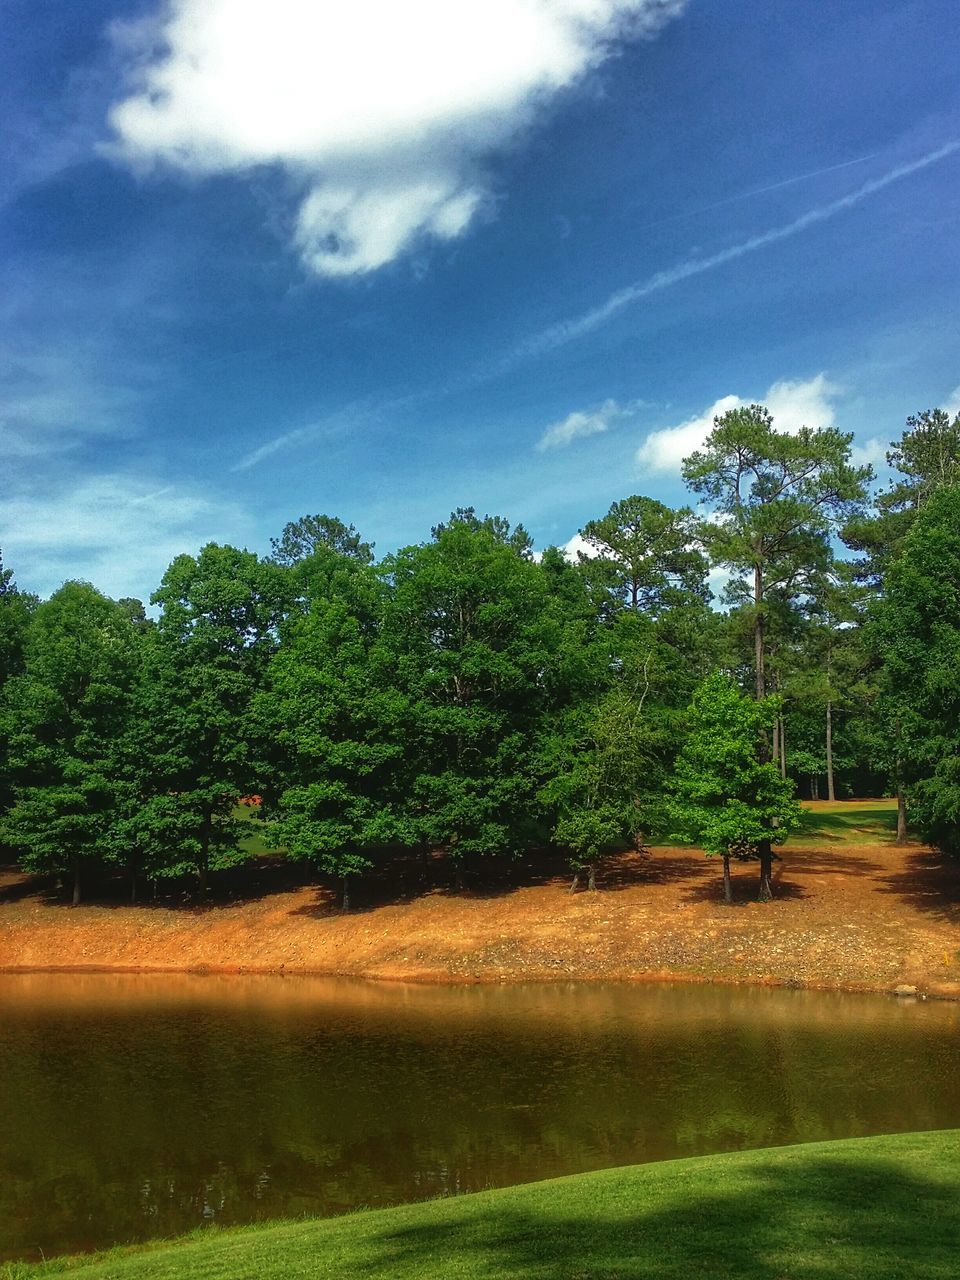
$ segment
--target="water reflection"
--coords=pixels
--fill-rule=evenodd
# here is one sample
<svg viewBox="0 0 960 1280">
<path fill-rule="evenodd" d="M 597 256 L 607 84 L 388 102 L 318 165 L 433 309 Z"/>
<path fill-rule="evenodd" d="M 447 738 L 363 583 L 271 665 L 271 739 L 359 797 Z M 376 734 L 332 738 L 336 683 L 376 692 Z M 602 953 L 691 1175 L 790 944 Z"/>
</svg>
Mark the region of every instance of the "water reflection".
<svg viewBox="0 0 960 1280">
<path fill-rule="evenodd" d="M 77 975 L 5 975 L 0 987 L 0 1257 L 31 1257 L 180 1232 L 208 1219 L 231 1223 L 283 1215 L 314 1214 L 478 1189 L 623 1163 L 805 1140 L 960 1125 L 960 1070 L 955 1052 L 960 1006 L 795 991 L 669 986 L 426 987 L 331 979 Z"/>
</svg>

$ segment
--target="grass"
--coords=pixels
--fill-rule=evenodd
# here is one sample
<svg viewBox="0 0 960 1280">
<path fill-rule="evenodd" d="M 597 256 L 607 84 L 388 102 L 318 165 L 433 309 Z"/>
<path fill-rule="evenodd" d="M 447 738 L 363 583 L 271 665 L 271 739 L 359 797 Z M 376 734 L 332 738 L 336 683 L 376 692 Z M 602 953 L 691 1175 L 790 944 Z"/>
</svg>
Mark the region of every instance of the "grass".
<svg viewBox="0 0 960 1280">
<path fill-rule="evenodd" d="M 805 802 L 803 808 L 803 825 L 790 839 L 797 843 L 847 844 L 889 842 L 895 838 L 896 831 L 897 809 L 895 799 L 856 800 Z"/>
<path fill-rule="evenodd" d="M 261 819 L 259 809 L 254 806 L 238 804 L 233 809 L 233 817 L 248 824 L 250 834 L 242 838 L 240 843 L 245 852 L 252 857 L 267 856 L 278 852 L 276 843 L 270 839 L 272 832 L 272 824 Z"/>
<path fill-rule="evenodd" d="M 65 1275 L 81 1280 L 286 1280 L 298 1277 L 389 1277 L 394 1280 L 585 1280 L 634 1277 L 660 1280 L 735 1277 L 739 1280 L 910 1280 L 957 1277 L 960 1234 L 960 1130 L 801 1145 L 615 1169 L 508 1189 L 345 1216 L 226 1230 L 205 1229 L 178 1241 L 35 1265 L 15 1264 L 0 1269 L 0 1280 L 30 1280 Z"/>
</svg>

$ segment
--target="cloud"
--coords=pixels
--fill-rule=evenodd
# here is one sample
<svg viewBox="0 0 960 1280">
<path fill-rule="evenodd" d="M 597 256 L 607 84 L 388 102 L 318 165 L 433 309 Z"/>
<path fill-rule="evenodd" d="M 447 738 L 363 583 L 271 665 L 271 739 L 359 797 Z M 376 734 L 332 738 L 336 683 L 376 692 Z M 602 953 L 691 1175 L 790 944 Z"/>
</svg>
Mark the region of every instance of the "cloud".
<svg viewBox="0 0 960 1280">
<path fill-rule="evenodd" d="M 175 485 L 156 486 L 148 480 L 110 474 L 88 478 L 58 489 L 21 494 L 5 500 L 0 509 L 0 546 L 22 589 L 48 594 L 67 579 L 83 577 L 111 596 L 134 595 L 146 599 L 173 558 L 183 552 L 195 553 L 204 542 L 242 535 L 247 519 L 240 507 L 212 501 Z"/>
<path fill-rule="evenodd" d="M 194 176 L 243 172 L 278 165 L 302 192 L 292 238 L 306 266 L 324 276 L 345 276 L 371 271 L 395 259 L 424 236 L 447 241 L 462 234 L 490 195 L 481 164 L 490 151 L 512 141 L 557 92 L 578 82 L 610 54 L 617 40 L 652 34 L 683 11 L 688 0 L 404 0 L 356 0 L 344 5 L 287 0 L 169 0 L 151 19 L 113 25 L 113 38 L 127 71 L 128 93 L 109 113 L 116 139 L 111 152 L 137 169 L 160 163 Z"/>
<path fill-rule="evenodd" d="M 602 326 L 626 308 L 651 295 L 748 255 L 775 243 L 786 240 L 857 205 L 890 185 L 945 159 L 960 150 L 960 142 L 952 141 L 910 162 L 900 165 L 865 183 L 848 195 L 808 211 L 793 220 L 705 257 L 691 258 L 617 291 L 601 304 L 577 317 L 554 324 L 520 345 L 502 365 L 505 369 L 519 360 L 548 353 L 582 337 Z"/>
<path fill-rule="evenodd" d="M 835 425 L 835 410 L 833 402 L 839 394 L 839 388 L 829 382 L 823 373 L 805 381 L 782 380 L 774 383 L 759 400 L 767 406 L 778 429 L 795 433 L 801 426 L 828 427 Z M 713 426 L 713 418 L 752 401 L 736 395 L 727 395 L 715 401 L 706 411 L 676 426 L 655 430 L 648 435 L 637 451 L 635 458 L 637 465 L 647 471 L 678 471 L 683 459 L 702 446 Z"/>
<path fill-rule="evenodd" d="M 541 452 L 552 449 L 566 447 L 576 439 L 587 437 L 606 432 L 611 424 L 624 417 L 629 415 L 630 410 L 620 406 L 614 399 L 608 399 L 598 409 L 572 412 L 564 419 L 554 423 L 546 428 L 536 447 Z"/>
<path fill-rule="evenodd" d="M 960 414 L 960 385 L 950 394 L 945 405 L 945 412 L 952 418 Z"/>
<path fill-rule="evenodd" d="M 132 388 L 117 382 L 104 381 L 98 374 L 94 354 L 77 349 L 26 353 L 3 352 L 3 371 L 0 375 L 0 445 L 6 458 L 30 458 L 77 444 L 84 437 L 110 434 L 129 429 L 130 422 L 138 417 L 139 396 Z"/>
<path fill-rule="evenodd" d="M 599 554 L 595 546 L 584 539 L 578 532 L 566 542 L 561 549 L 567 559 L 573 563 L 577 563 L 581 555 L 589 559 L 595 558 Z"/>
<path fill-rule="evenodd" d="M 738 396 L 728 395 L 717 400 L 702 414 L 695 416 L 676 426 L 655 430 L 648 435 L 637 451 L 635 459 L 639 467 L 650 471 L 678 470 L 682 459 L 700 447 L 706 438 L 713 424 L 713 418 L 739 406 L 743 402 Z"/>
<path fill-rule="evenodd" d="M 872 465 L 875 469 L 885 466 L 886 462 L 887 443 L 879 437 L 871 437 L 862 444 L 854 444 L 851 450 L 851 459 L 856 466 Z"/>
</svg>

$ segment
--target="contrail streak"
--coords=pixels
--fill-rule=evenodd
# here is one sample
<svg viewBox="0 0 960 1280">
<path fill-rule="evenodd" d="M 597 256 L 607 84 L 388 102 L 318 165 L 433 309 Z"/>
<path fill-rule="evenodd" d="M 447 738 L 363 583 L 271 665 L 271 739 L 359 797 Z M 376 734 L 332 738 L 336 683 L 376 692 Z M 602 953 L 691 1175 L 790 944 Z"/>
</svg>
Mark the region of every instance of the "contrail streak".
<svg viewBox="0 0 960 1280">
<path fill-rule="evenodd" d="M 766 185 L 735 194 L 695 209 L 675 213 L 642 225 L 638 230 L 642 231 L 693 217 L 733 203 L 739 202 L 789 186 L 863 163 L 875 158 L 879 153 L 871 153 L 866 155 L 807 172 Z"/>
<path fill-rule="evenodd" d="M 954 154 L 960 147 L 960 141 L 953 141 L 909 163 L 901 165 L 865 183 L 850 194 L 804 213 L 789 223 L 776 227 L 708 256 L 689 259 L 612 294 L 604 303 L 578 317 L 555 324 L 520 345 L 509 359 L 510 366 L 520 359 L 550 352 L 595 330 L 627 307 L 646 297 L 778 242 L 785 240 L 858 204 L 879 191 Z"/>
</svg>

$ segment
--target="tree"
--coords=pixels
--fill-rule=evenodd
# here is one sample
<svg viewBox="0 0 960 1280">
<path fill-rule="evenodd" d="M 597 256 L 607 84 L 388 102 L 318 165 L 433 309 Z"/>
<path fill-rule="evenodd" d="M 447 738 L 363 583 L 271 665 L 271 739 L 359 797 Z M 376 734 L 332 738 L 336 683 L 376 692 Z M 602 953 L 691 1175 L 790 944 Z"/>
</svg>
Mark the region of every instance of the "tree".
<svg viewBox="0 0 960 1280">
<path fill-rule="evenodd" d="M 452 512 L 448 522 L 441 523 L 431 529 L 431 536 L 437 542 L 448 530 L 459 527 L 476 532 L 483 530 L 491 534 L 496 541 L 510 547 L 518 554 L 527 559 L 532 558 L 533 539 L 522 525 L 511 526 L 510 522 L 503 516 L 488 514 L 480 518 L 473 507 L 461 507 Z"/>
<path fill-rule="evenodd" d="M 669 608 L 694 601 L 707 603 L 711 597 L 706 585 L 707 562 L 695 545 L 695 528 L 692 512 L 687 508 L 673 510 L 652 498 L 634 495 L 612 505 L 604 517 L 587 523 L 579 533 L 594 554 L 579 553 L 582 560 L 600 567 L 605 571 L 612 593 L 622 606 L 659 618 Z"/>
<path fill-rule="evenodd" d="M 851 435 L 832 428 L 814 429 L 803 427 L 794 434 L 774 430 L 772 417 L 763 406 L 754 404 L 719 415 L 703 447 L 683 461 L 683 476 L 689 488 L 713 505 L 712 518 L 701 524 L 701 535 L 714 563 L 735 575 L 729 594 L 733 600 L 749 591 L 752 608 L 754 690 L 759 702 L 767 693 L 766 662 L 766 627 L 772 595 L 787 603 L 809 590 L 811 579 L 829 561 L 829 535 L 862 508 L 872 469 L 850 464 Z M 771 856 L 769 844 L 760 842 L 761 885 L 770 885 Z M 765 723 L 758 728 L 760 761 L 770 758 L 769 733 Z"/>
<path fill-rule="evenodd" d="M 80 903 L 83 868 L 121 858 L 117 832 L 129 800 L 122 769 L 122 745 L 129 726 L 137 664 L 137 635 L 125 611 L 86 583 L 68 582 L 36 610 L 27 643 L 23 673 L 12 678 L 5 689 L 4 712 L 16 800 L 6 823 L 10 840 L 21 849 L 21 863 L 29 869 L 71 876 L 73 905 Z"/>
<path fill-rule="evenodd" d="M 855 574 L 879 598 L 885 589 L 886 576 L 902 550 L 906 538 L 927 502 L 939 489 L 960 483 L 960 413 L 953 418 L 939 408 L 910 416 L 899 440 L 892 443 L 886 456 L 888 464 L 897 472 L 884 492 L 877 495 L 872 512 L 855 516 L 847 522 L 841 534 L 847 546 L 861 555 L 855 562 Z M 898 804 L 897 843 L 906 843 L 906 823 L 904 718 L 895 687 L 886 683 L 881 672 L 881 690 L 874 707 L 882 722 L 875 737 L 878 758 L 894 781 Z"/>
<path fill-rule="evenodd" d="M 886 686 L 895 693 L 899 722 L 898 746 L 914 822 L 923 839 L 955 855 L 960 854 L 960 728 L 960 589 L 960 485 L 931 494 L 903 542 L 901 553 L 886 572 L 886 593 L 876 608 L 867 636 L 882 663 Z"/>
<path fill-rule="evenodd" d="M 265 682 L 268 664 L 277 647 L 280 624 L 290 606 L 290 580 L 282 568 L 245 550 L 208 543 L 196 558 L 182 554 L 171 563 L 151 601 L 162 609 L 155 629 L 145 638 L 144 731 L 150 748 L 145 754 L 151 778 L 145 780 L 141 835 L 151 850 L 151 862 L 162 875 L 178 875 L 189 869 L 196 873 L 201 895 L 205 894 L 209 870 L 234 865 L 246 856 L 239 843 L 244 828 L 231 817 L 238 797 L 258 790 L 257 764 L 262 730 L 249 714 L 254 694 Z"/>
<path fill-rule="evenodd" d="M 39 602 L 36 597 L 20 591 L 16 586 L 12 571 L 4 568 L 0 556 L 0 698 L 8 681 L 24 672 L 27 639 L 32 617 Z M 13 802 L 12 780 L 8 758 L 7 734 L 0 716 L 0 819 Z"/>
<path fill-rule="evenodd" d="M 896 471 L 886 490 L 877 494 L 872 512 L 857 512 L 845 525 L 841 533 L 847 546 L 862 554 L 856 565 L 858 577 L 876 592 L 882 591 L 885 573 L 896 558 L 922 507 L 937 489 L 960 483 L 960 413 L 952 420 L 942 409 L 932 409 L 908 417 L 905 430 L 886 453 L 887 464 Z"/>
<path fill-rule="evenodd" d="M 498 519 L 477 520 L 472 512 L 455 512 L 448 524 L 438 526 L 431 543 L 405 548 L 385 560 L 380 569 L 388 588 L 383 637 L 399 686 L 410 699 L 405 737 L 410 774 L 405 805 L 409 826 L 427 846 L 447 846 L 458 863 L 488 853 L 513 853 L 524 847 L 536 826 L 534 742 L 537 723 L 547 698 L 560 636 L 560 607 L 548 590 L 547 576 L 526 554 L 527 540 Z"/>
<path fill-rule="evenodd" d="M 723 861 L 725 902 L 731 903 L 730 859 L 761 861 L 760 900 L 766 900 L 771 894 L 761 850 L 781 843 L 800 823 L 800 810 L 791 786 L 772 762 L 759 760 L 756 747 L 759 734 L 771 723 L 779 705 L 775 697 L 753 700 L 742 695 L 731 679 L 719 673 L 707 678 L 695 695 L 690 709 L 689 730 L 678 758 L 671 788 L 670 811 L 675 838 L 700 844 L 707 856 L 720 856 Z"/>
<path fill-rule="evenodd" d="M 272 558 L 275 563 L 289 568 L 307 559 L 322 549 L 332 551 L 339 556 L 349 557 L 363 564 L 371 564 L 374 544 L 365 542 L 352 524 L 347 525 L 336 517 L 318 514 L 305 516 L 286 524 L 279 539 L 271 538 Z"/>
<path fill-rule="evenodd" d="M 397 767 L 404 754 L 403 726 L 406 701 L 391 679 L 392 672 L 380 638 L 383 586 L 372 569 L 364 566 L 342 581 L 340 594 L 314 597 L 305 616 L 295 616 L 284 630 L 283 643 L 270 665 L 267 690 L 255 700 L 255 717 L 270 726 L 282 753 L 277 836 L 291 857 L 304 859 L 341 881 L 343 910 L 349 909 L 349 880 L 370 868 L 374 851 L 407 835 L 400 819 L 400 792 Z"/>
</svg>

